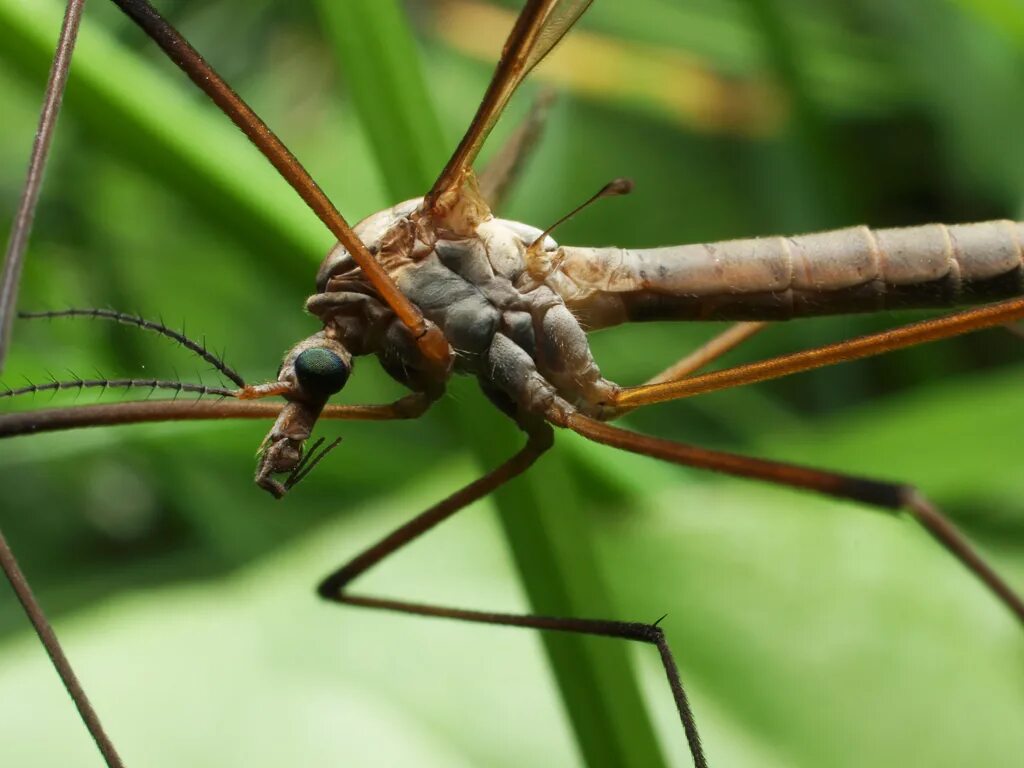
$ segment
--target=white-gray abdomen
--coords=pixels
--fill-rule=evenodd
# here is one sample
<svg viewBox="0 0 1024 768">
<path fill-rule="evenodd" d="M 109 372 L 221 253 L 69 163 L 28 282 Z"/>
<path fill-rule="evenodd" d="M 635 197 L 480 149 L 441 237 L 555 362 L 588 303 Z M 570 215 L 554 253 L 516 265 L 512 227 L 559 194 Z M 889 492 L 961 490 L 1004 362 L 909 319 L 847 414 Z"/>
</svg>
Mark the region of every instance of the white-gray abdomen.
<svg viewBox="0 0 1024 768">
<path fill-rule="evenodd" d="M 667 319 L 715 320 L 738 319 L 782 320 L 795 317 L 908 308 L 946 307 L 990 301 L 1024 294 L 1024 223 L 1001 220 L 968 225 L 929 225 L 907 228 L 874 230 L 863 226 L 795 237 L 771 237 L 652 249 L 584 248 L 562 247 L 556 259 L 559 267 L 547 280 L 588 328 L 594 329 L 631 321 Z"/>
</svg>

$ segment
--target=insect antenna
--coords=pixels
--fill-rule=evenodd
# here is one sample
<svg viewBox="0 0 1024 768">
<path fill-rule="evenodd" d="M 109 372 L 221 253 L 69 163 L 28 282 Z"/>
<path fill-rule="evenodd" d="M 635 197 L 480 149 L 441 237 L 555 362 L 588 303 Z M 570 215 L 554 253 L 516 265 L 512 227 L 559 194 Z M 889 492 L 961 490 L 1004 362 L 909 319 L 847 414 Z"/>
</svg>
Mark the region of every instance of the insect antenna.
<svg viewBox="0 0 1024 768">
<path fill-rule="evenodd" d="M 85 388 L 106 390 L 112 388 L 129 390 L 139 388 L 148 388 L 151 393 L 157 389 L 174 391 L 177 395 L 183 392 L 196 393 L 201 397 L 211 395 L 223 397 L 235 397 L 235 390 L 185 382 L 179 380 L 145 379 L 128 378 L 124 379 L 83 379 L 77 376 L 72 380 L 58 380 L 50 374 L 51 382 L 37 384 L 26 378 L 27 384 L 23 387 L 11 388 L 4 384 L 5 391 L 0 392 L 0 398 L 7 398 L 47 391 L 59 392 L 65 389 L 76 389 L 80 392 Z"/>
<path fill-rule="evenodd" d="M 223 358 L 208 349 L 205 338 L 197 342 L 186 335 L 183 327 L 181 331 L 176 331 L 165 324 L 162 319 L 157 321 L 149 320 L 139 315 L 109 309 L 91 308 L 69 308 L 62 310 L 35 312 L 18 312 L 19 319 L 49 319 L 71 317 L 83 317 L 110 320 L 121 324 L 133 326 L 159 334 L 174 341 L 184 348 L 199 356 L 240 388 L 245 386 L 245 381 Z"/>
</svg>

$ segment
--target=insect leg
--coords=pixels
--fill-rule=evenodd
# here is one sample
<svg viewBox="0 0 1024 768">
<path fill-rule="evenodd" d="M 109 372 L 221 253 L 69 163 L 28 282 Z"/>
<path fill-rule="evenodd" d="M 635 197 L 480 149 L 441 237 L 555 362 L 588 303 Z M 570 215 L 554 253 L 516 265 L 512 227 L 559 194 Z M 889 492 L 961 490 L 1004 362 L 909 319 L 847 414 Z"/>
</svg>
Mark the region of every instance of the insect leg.
<svg viewBox="0 0 1024 768">
<path fill-rule="evenodd" d="M 553 432 L 547 424 L 539 424 L 528 431 L 529 438 L 525 447 L 504 463 L 396 529 L 325 578 L 317 588 L 320 596 L 338 603 L 418 615 L 481 623 L 618 638 L 652 644 L 658 648 L 687 738 L 695 766 L 701 768 L 707 766 L 693 716 L 679 677 L 678 670 L 663 630 L 655 625 L 631 622 L 554 617 L 469 610 L 367 596 L 350 594 L 346 588 L 356 578 L 421 535 L 528 469 L 553 443 Z"/>
<path fill-rule="evenodd" d="M 620 389 L 609 405 L 629 407 L 658 403 L 776 378 L 807 370 L 875 355 L 1003 324 L 1024 318 L 1024 299 L 1014 299 L 1003 302 L 799 352 L 680 380 Z"/>
<path fill-rule="evenodd" d="M 984 560 L 941 512 L 919 491 L 913 486 L 864 478 L 791 464 L 728 453 L 644 435 L 603 423 L 577 413 L 566 416 L 552 413 L 551 422 L 568 428 L 591 440 L 620 449 L 673 463 L 820 493 L 837 498 L 854 501 L 885 510 L 907 512 L 979 579 L 1024 625 L 1024 601 Z"/>
<path fill-rule="evenodd" d="M 38 410 L 0 415 L 0 437 L 92 426 L 179 420 L 263 419 L 276 417 L 285 405 L 280 403 L 235 400 L 195 402 L 166 400 L 99 404 Z M 1 532 L 0 535 L 0 566 L 4 571 L 105 760 L 109 768 L 119 768 L 123 765 L 82 688 Z M 417 418 L 437 399 L 425 393 L 414 392 L 392 403 L 376 405 L 327 406 L 321 414 L 321 418 L 376 421 Z"/>
<path fill-rule="evenodd" d="M 724 355 L 768 326 L 768 322 L 737 322 L 712 338 L 695 350 L 647 381 L 644 386 L 676 381 L 686 377 Z M 609 418 L 616 418 L 633 410 L 637 406 L 624 406 L 611 411 Z"/>
<path fill-rule="evenodd" d="M 555 98 L 552 90 L 544 89 L 534 101 L 529 112 L 483 170 L 478 175 L 478 184 L 481 195 L 488 203 L 492 210 L 500 210 L 510 189 L 514 186 L 541 138 L 548 115 L 549 109 Z"/>
<path fill-rule="evenodd" d="M 122 768 L 123 764 L 114 746 L 107 735 L 86 693 L 72 667 L 51 625 L 33 593 L 4 536 L 0 531 L 0 566 L 28 617 L 62 682 L 73 701 L 82 720 L 109 768 Z"/>
<path fill-rule="evenodd" d="M 647 381 L 646 385 L 657 384 L 677 380 L 686 377 L 716 360 L 755 335 L 768 326 L 768 322 L 737 322 L 705 343 L 700 347 Z"/>
<path fill-rule="evenodd" d="M 26 180 L 7 246 L 3 270 L 0 274 L 0 369 L 2 371 L 9 345 L 24 255 L 27 248 L 53 134 L 62 100 L 85 0 L 68 0 L 62 27 L 47 84 L 38 128 L 32 151 Z"/>
<path fill-rule="evenodd" d="M 68 0 L 62 26 L 49 76 L 26 180 L 7 246 L 2 274 L 0 274 L 0 371 L 5 361 L 10 339 L 24 256 L 27 248 L 53 134 L 62 99 L 84 5 L 84 0 Z M 5 537 L 0 531 L 0 565 L 63 683 L 106 763 L 111 768 L 122 766 L 122 762 L 104 729 L 42 608 L 35 597 Z"/>
<path fill-rule="evenodd" d="M 0 414 L 0 438 L 85 427 L 171 421 L 242 419 L 272 419 L 278 416 L 285 404 L 281 402 L 225 400 L 209 401 L 156 400 L 82 405 Z M 320 414 L 321 419 L 380 421 L 416 418 L 426 411 L 433 400 L 420 393 L 412 393 L 392 403 L 380 405 L 328 405 Z"/>
<path fill-rule="evenodd" d="M 392 279 L 357 236 L 331 201 L 294 155 L 251 108 L 214 70 L 180 33 L 161 16 L 147 0 L 111 0 L 153 40 L 167 55 L 239 128 L 268 160 L 335 237 L 342 243 L 379 294 L 416 338 L 417 344 L 427 359 L 447 368 L 449 348 L 439 329 L 425 323 L 422 313 L 398 288 Z"/>
</svg>

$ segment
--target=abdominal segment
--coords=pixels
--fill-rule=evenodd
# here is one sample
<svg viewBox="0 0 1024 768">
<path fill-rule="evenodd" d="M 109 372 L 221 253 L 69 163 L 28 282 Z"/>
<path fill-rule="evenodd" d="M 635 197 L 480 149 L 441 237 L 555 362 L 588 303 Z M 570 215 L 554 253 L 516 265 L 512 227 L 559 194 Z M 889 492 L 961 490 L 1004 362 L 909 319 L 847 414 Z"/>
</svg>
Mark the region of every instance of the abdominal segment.
<svg viewBox="0 0 1024 768">
<path fill-rule="evenodd" d="M 659 320 L 781 320 L 809 316 L 917 308 L 944 308 L 988 302 L 1024 294 L 1024 224 L 1004 220 L 964 225 L 927 225 L 918 227 L 873 230 L 863 226 L 794 237 L 773 237 L 650 249 L 592 248 L 561 247 L 556 258 L 558 269 L 547 279 L 589 331 L 632 321 Z"/>
</svg>

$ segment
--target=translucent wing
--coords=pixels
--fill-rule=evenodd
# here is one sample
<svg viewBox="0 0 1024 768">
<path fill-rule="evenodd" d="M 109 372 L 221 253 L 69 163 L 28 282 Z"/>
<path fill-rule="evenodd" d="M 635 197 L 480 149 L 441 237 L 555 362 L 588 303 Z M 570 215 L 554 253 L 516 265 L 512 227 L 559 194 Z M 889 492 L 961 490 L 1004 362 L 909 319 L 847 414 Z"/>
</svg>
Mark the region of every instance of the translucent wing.
<svg viewBox="0 0 1024 768">
<path fill-rule="evenodd" d="M 593 0 L 529 0 L 517 20 L 506 42 L 494 75 L 477 112 L 465 135 L 427 196 L 427 203 L 430 207 L 441 195 L 458 184 L 464 171 L 471 166 L 484 141 L 502 113 L 513 93 L 526 76 L 556 45 L 591 4 Z"/>
<path fill-rule="evenodd" d="M 528 50 L 525 67 L 520 78 L 510 87 L 514 89 L 525 75 L 550 52 L 591 4 L 593 0 L 551 0 L 537 4 L 545 7 L 535 43 Z"/>
</svg>

